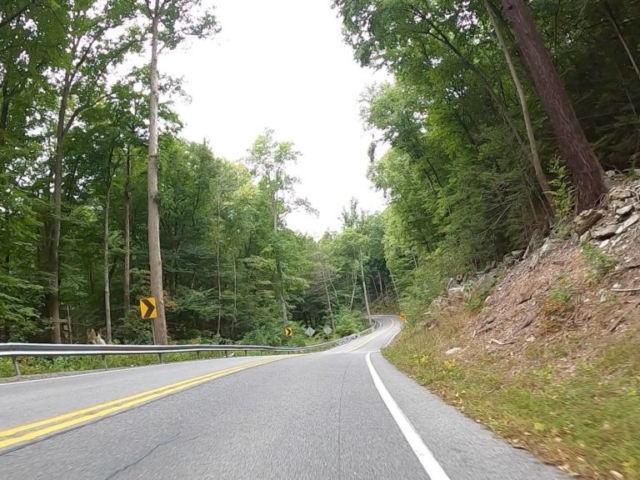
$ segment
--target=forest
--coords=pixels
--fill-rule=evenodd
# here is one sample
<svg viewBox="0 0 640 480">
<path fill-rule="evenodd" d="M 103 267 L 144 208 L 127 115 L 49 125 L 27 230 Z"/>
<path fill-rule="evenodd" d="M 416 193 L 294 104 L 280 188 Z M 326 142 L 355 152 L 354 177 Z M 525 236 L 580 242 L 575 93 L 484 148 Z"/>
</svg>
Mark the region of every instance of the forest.
<svg viewBox="0 0 640 480">
<path fill-rule="evenodd" d="M 304 341 L 303 329 L 328 325 L 340 336 L 362 329 L 366 312 L 397 310 L 396 299 L 413 322 L 453 276 L 478 271 L 560 226 L 578 211 L 594 206 L 607 190 L 605 170 L 633 170 L 640 157 L 640 67 L 640 3 L 636 0 L 538 0 L 528 5 L 522 0 L 333 0 L 333 9 L 343 22 L 344 38 L 363 67 L 388 70 L 394 77 L 393 83 L 373 85 L 362 95 L 363 124 L 378 136 L 371 146 L 369 178 L 389 202 L 383 213 L 363 213 L 356 198 L 344 209 L 342 232 L 330 232 L 317 241 L 287 228 L 286 216 L 297 208 L 313 213 L 313 206 L 295 194 L 296 179 L 286 169 L 301 157 L 294 144 L 265 129 L 241 160 L 217 158 L 210 145 L 184 140 L 175 104 L 187 97 L 179 79 L 163 76 L 157 53 L 175 48 L 187 39 L 215 35 L 220 25 L 200 0 L 5 0 L 0 6 L 0 341 L 84 342 L 87 328 L 103 331 L 108 342 L 147 343 L 153 341 L 149 324 L 140 320 L 136 300 L 152 294 L 159 298 L 167 335 L 155 341 L 242 341 L 272 345 Z M 288 322 L 296 328 L 293 338 L 284 338 L 282 326 Z M 143 66 L 131 67 L 131 59 L 143 56 Z"/>
<path fill-rule="evenodd" d="M 371 147 L 370 179 L 386 196 L 390 204 L 384 214 L 384 248 L 386 263 L 394 279 L 409 321 L 419 321 L 431 301 L 445 289 L 449 278 L 482 271 L 515 250 L 524 250 L 553 231 L 554 235 L 568 234 L 570 229 L 563 228 L 576 213 L 597 205 L 608 189 L 606 171 L 636 174 L 640 155 L 640 3 L 636 0 L 537 0 L 528 4 L 522 0 L 334 0 L 334 7 L 343 21 L 345 41 L 353 48 L 355 58 L 365 67 L 389 69 L 395 82 L 371 87 L 366 93 L 362 111 L 364 122 L 379 135 Z M 376 146 L 389 142 L 392 148 L 375 160 Z"/>
<path fill-rule="evenodd" d="M 361 211 L 355 199 L 344 211 L 342 233 L 326 235 L 318 241 L 287 228 L 286 215 L 297 208 L 313 212 L 313 207 L 293 193 L 297 180 L 287 172 L 301 155 L 292 143 L 280 140 L 268 129 L 246 148 L 246 158 L 229 160 L 216 157 L 208 144 L 185 141 L 174 103 L 186 98 L 179 79 L 163 76 L 156 57 L 151 69 L 145 56 L 142 67 L 129 67 L 142 53 L 141 44 L 172 50 L 185 39 L 214 35 L 219 27 L 210 11 L 202 9 L 199 0 L 170 0 L 154 5 L 132 1 L 7 1 L 0 6 L 0 286 L 0 341 L 61 342 L 87 342 L 86 332 L 93 327 L 110 343 L 152 343 L 150 321 L 140 319 L 138 299 L 153 294 L 163 307 L 168 336 L 157 343 L 237 341 L 271 345 L 305 343 L 304 329 L 310 325 L 321 336 L 323 325 L 331 326 L 334 335 L 347 335 L 366 328 L 365 303 L 371 301 L 370 309 L 384 308 L 395 296 L 383 256 L 381 219 Z M 160 244 L 162 299 L 153 290 L 153 218 L 159 212 L 156 225 Z M 284 323 L 295 328 L 292 338 L 283 336 Z M 154 174 L 158 194 L 149 202 Z"/>
</svg>

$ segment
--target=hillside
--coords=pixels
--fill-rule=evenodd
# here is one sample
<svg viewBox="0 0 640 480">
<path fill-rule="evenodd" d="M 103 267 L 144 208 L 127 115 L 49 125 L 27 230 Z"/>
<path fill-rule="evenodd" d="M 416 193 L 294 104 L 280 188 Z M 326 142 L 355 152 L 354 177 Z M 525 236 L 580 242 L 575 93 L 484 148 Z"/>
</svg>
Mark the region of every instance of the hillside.
<svg viewBox="0 0 640 480">
<path fill-rule="evenodd" d="M 492 271 L 480 273 L 460 286 L 450 286 L 397 340 L 385 353 L 388 359 L 470 416 L 483 423 L 517 447 L 528 449 L 543 459 L 581 478 L 640 479 L 640 376 L 640 248 L 640 181 L 618 179 L 600 210 L 586 210 L 569 225 L 559 225 L 539 247 L 514 252 Z"/>
</svg>

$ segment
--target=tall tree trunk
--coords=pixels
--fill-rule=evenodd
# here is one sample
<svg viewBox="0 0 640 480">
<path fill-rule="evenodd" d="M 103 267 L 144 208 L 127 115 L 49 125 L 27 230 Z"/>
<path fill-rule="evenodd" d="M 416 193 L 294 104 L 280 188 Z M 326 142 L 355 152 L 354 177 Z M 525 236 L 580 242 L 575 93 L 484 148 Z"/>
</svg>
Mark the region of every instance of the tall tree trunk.
<svg viewBox="0 0 640 480">
<path fill-rule="evenodd" d="M 630 61 L 636 73 L 639 81 L 640 79 L 640 69 L 625 39 L 620 28 L 618 23 L 615 18 L 613 12 L 610 5 L 607 0 L 603 0 L 603 5 L 607 18 L 610 22 Z"/>
<path fill-rule="evenodd" d="M 126 316 L 131 307 L 130 301 L 131 297 L 130 290 L 130 266 L 131 250 L 130 246 L 131 238 L 130 228 L 131 196 L 131 157 L 130 146 L 128 143 L 126 153 L 125 178 L 124 199 L 124 258 L 123 285 L 124 307 L 124 313 Z"/>
<path fill-rule="evenodd" d="M 158 189 L 158 104 L 159 100 L 158 77 L 158 31 L 160 0 L 156 0 L 152 23 L 152 37 L 150 83 L 151 87 L 150 102 L 149 133 L 148 182 L 148 234 L 150 273 L 151 293 L 156 298 L 157 317 L 154 321 L 154 340 L 156 344 L 163 345 L 167 344 L 167 335 L 164 300 L 162 262 L 160 238 L 160 227 Z"/>
<path fill-rule="evenodd" d="M 112 337 L 111 311 L 110 300 L 110 285 L 109 262 L 109 221 L 110 193 L 111 187 L 110 180 L 106 190 L 104 218 L 104 262 L 103 266 L 104 270 L 104 301 L 105 311 L 106 333 L 106 339 L 107 343 L 112 343 Z"/>
<path fill-rule="evenodd" d="M 284 291 L 285 291 L 284 286 L 284 282 L 282 269 L 280 261 L 277 261 L 276 264 L 277 271 L 277 275 L 279 280 L 279 299 L 280 303 L 283 322 L 285 324 L 287 323 L 288 319 L 287 307 L 286 302 Z"/>
<path fill-rule="evenodd" d="M 324 269 L 324 265 L 321 265 L 321 270 L 323 281 L 326 296 L 328 309 L 329 309 L 331 325 L 332 331 L 335 331 L 335 323 L 333 311 L 330 298 L 329 292 L 328 285 Z"/>
<path fill-rule="evenodd" d="M 219 226 L 220 214 L 220 199 L 218 194 L 218 229 L 216 243 L 216 258 L 217 278 L 218 300 L 218 306 L 217 329 L 217 335 L 220 336 L 221 327 L 222 307 L 222 298 L 220 266 L 220 230 Z"/>
<path fill-rule="evenodd" d="M 359 252 L 360 256 L 360 267 L 361 271 L 362 285 L 364 296 L 366 309 L 367 313 L 367 317 L 370 325 L 372 324 L 371 314 L 370 309 L 368 295 L 364 273 L 363 264 L 363 260 L 362 251 L 360 248 Z"/>
<path fill-rule="evenodd" d="M 236 322 L 237 312 L 237 276 L 236 263 L 236 259 L 234 256 L 233 262 L 234 284 L 234 307 L 232 323 L 231 324 L 230 335 L 232 338 L 234 330 Z"/>
<path fill-rule="evenodd" d="M 546 199 L 550 211 L 554 216 L 553 205 L 553 199 L 552 192 L 540 161 L 537 144 L 525 93 L 506 42 L 502 34 L 497 20 L 488 0 L 483 0 L 484 5 L 496 35 L 498 42 L 506 60 L 511 76 L 516 88 L 525 123 L 528 140 L 531 152 L 531 159 L 534 169 L 536 177 Z"/>
<path fill-rule="evenodd" d="M 576 189 L 576 200 L 578 212 L 596 205 L 607 191 L 604 179 L 604 172 L 589 144 L 550 56 L 536 27 L 528 7 L 523 0 L 502 0 L 504 11 L 522 53 L 524 61 L 531 75 L 533 83 L 545 111 L 549 118 L 563 156 L 572 175 L 573 184 Z"/>
<path fill-rule="evenodd" d="M 63 91 L 60 102 L 57 124 L 55 156 L 53 171 L 53 203 L 48 258 L 48 266 L 50 281 L 50 289 L 47 295 L 47 310 L 52 323 L 54 343 L 61 343 L 61 330 L 59 310 L 60 292 L 59 265 L 59 253 L 61 230 L 62 177 L 63 173 L 64 144 L 67 103 L 70 89 L 70 76 L 68 72 L 65 76 Z"/>
<path fill-rule="evenodd" d="M 374 288 L 375 296 L 377 302 L 380 298 L 380 293 L 378 290 L 378 288 L 374 276 L 371 276 L 371 281 Z"/>
<path fill-rule="evenodd" d="M 10 104 L 10 97 L 8 89 L 9 77 L 7 72 L 5 72 L 5 77 L 2 83 L 2 101 L 0 107 L 0 147 L 5 145 L 7 132 L 9 110 Z M 0 158 L 0 173 L 4 173 L 6 167 L 5 164 L 9 159 Z"/>
<path fill-rule="evenodd" d="M 350 302 L 350 310 L 354 309 L 353 308 L 357 286 L 357 275 L 356 270 L 352 271 L 352 278 L 353 282 L 352 287 L 352 292 Z"/>
<path fill-rule="evenodd" d="M 286 301 L 285 296 L 284 276 L 280 259 L 280 255 L 276 247 L 276 271 L 279 288 L 279 298 L 283 323 L 286 325 L 288 318 Z M 274 236 L 277 242 L 278 230 L 278 221 L 277 200 L 276 193 L 273 193 L 271 201 L 273 214 L 273 222 Z"/>
</svg>

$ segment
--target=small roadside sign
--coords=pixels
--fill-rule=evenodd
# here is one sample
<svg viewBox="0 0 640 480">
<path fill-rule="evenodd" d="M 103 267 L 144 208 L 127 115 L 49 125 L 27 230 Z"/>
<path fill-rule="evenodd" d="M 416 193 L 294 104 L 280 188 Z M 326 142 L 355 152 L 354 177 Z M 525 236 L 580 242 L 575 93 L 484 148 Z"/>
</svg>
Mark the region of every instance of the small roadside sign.
<svg viewBox="0 0 640 480">
<path fill-rule="evenodd" d="M 330 335 L 332 332 L 332 330 L 330 326 L 326 325 L 323 330 L 323 331 L 326 335 Z"/>
<path fill-rule="evenodd" d="M 285 336 L 290 337 L 292 336 L 293 332 L 292 328 L 290 327 L 286 327 L 285 326 L 284 331 Z"/>
<path fill-rule="evenodd" d="M 153 297 L 142 297 L 139 302 L 140 308 L 140 314 L 142 319 L 153 319 L 157 318 L 157 314 L 156 299 Z"/>
<path fill-rule="evenodd" d="M 406 320 L 406 316 L 402 313 L 400 313 L 399 317 L 400 321 L 404 321 L 403 322 Z"/>
<path fill-rule="evenodd" d="M 315 331 L 312 327 L 308 327 L 305 331 L 305 334 L 309 337 L 313 336 L 315 332 Z"/>
</svg>

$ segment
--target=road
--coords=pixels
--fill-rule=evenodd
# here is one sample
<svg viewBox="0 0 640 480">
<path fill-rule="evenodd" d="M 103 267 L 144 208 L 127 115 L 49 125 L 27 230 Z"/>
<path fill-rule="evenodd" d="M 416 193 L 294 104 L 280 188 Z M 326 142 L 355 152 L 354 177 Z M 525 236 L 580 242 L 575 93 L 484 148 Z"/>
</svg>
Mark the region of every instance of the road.
<svg viewBox="0 0 640 480">
<path fill-rule="evenodd" d="M 515 449 L 443 402 L 390 365 L 378 352 L 397 332 L 401 324 L 393 317 L 376 317 L 383 324 L 375 333 L 326 352 L 295 356 L 232 358 L 178 363 L 14 383 L 0 385 L 0 476 L 3 480 L 222 479 L 246 480 L 303 479 L 558 480 L 568 478 L 521 450 Z"/>
</svg>

